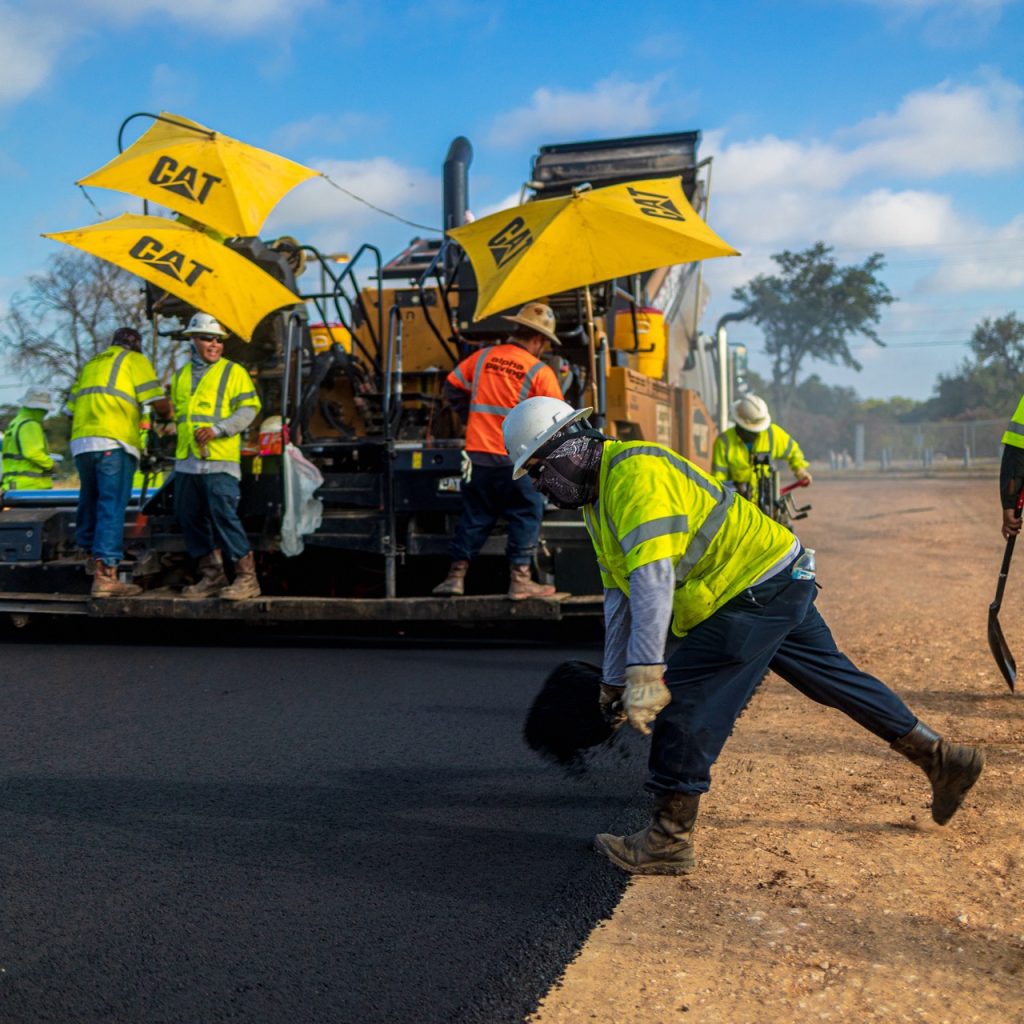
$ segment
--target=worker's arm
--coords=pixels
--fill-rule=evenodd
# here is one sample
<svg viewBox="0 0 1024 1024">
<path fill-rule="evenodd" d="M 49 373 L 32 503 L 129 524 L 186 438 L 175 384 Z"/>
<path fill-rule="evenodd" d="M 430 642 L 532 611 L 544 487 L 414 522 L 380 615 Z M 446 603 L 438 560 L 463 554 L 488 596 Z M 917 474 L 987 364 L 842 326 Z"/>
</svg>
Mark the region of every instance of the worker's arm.
<svg viewBox="0 0 1024 1024">
<path fill-rule="evenodd" d="M 625 686 L 623 705 L 631 725 L 644 734 L 650 732 L 650 724 L 671 699 L 663 680 L 665 642 L 671 617 L 675 582 L 673 561 L 665 558 L 640 566 L 630 574 L 628 599 L 621 591 L 605 591 L 605 611 L 606 633 L 604 679 L 609 686 Z"/>
<path fill-rule="evenodd" d="M 444 383 L 443 396 L 446 402 L 463 421 L 467 420 L 469 411 L 470 399 L 470 392 L 447 381 Z"/>
<path fill-rule="evenodd" d="M 796 440 L 778 427 L 782 446 L 782 453 L 773 453 L 773 457 L 781 457 L 787 461 L 796 478 L 801 481 L 805 480 L 810 484 L 812 477 L 807 468 L 809 463 Z"/>
<path fill-rule="evenodd" d="M 23 458 L 31 463 L 41 471 L 50 472 L 56 463 L 49 453 L 44 431 L 40 423 L 33 421 L 23 422 L 19 431 L 18 438 Z"/>
<path fill-rule="evenodd" d="M 714 444 L 712 454 L 712 463 L 711 467 L 714 478 L 721 481 L 728 481 L 728 466 L 726 444 L 724 435 L 719 435 Z"/>
<path fill-rule="evenodd" d="M 1016 516 L 1015 507 L 1019 493 L 1024 485 L 1024 449 L 1005 443 L 1000 470 L 1000 497 L 1002 509 L 1002 533 L 1005 539 L 1020 533 L 1022 521 Z"/>
</svg>

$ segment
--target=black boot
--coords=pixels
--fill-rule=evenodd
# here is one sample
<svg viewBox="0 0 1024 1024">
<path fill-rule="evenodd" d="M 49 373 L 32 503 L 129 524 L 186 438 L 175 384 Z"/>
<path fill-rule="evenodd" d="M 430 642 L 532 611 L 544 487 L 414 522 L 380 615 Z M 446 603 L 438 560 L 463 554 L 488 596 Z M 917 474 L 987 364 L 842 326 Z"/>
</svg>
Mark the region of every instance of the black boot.
<svg viewBox="0 0 1024 1024">
<path fill-rule="evenodd" d="M 919 721 L 909 733 L 891 743 L 891 747 L 923 770 L 932 784 L 933 798 L 931 809 L 933 820 L 940 825 L 946 824 L 958 810 L 966 794 L 979 777 L 984 765 L 984 754 L 980 748 L 948 742 Z"/>
<path fill-rule="evenodd" d="M 659 875 L 674 875 L 688 873 L 696 867 L 692 836 L 700 798 L 699 794 L 670 793 L 659 795 L 650 825 L 638 833 L 623 837 L 600 833 L 595 840 L 595 848 L 621 869 L 632 874 Z"/>
</svg>

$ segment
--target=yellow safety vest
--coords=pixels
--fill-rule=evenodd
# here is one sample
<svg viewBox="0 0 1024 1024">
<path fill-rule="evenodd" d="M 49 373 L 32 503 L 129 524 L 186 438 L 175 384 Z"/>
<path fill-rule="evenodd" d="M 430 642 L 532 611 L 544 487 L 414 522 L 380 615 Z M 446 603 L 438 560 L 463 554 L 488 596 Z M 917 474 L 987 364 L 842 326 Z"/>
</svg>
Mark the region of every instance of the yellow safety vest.
<svg viewBox="0 0 1024 1024">
<path fill-rule="evenodd" d="M 597 501 L 582 510 L 594 546 L 604 587 L 619 589 L 629 595 L 629 573 L 642 566 L 666 558 L 672 559 L 677 581 L 673 604 L 673 632 L 682 636 L 778 564 L 795 543 L 791 533 L 668 447 L 643 441 L 613 441 L 604 443 Z"/>
<path fill-rule="evenodd" d="M 194 393 L 192 387 L 192 366 L 188 363 L 177 372 L 172 383 L 172 398 L 177 426 L 176 459 L 181 460 L 187 459 L 190 453 L 203 459 L 195 439 L 195 430 L 200 427 L 212 427 L 230 416 L 241 407 L 252 407 L 259 411 L 261 403 L 249 374 L 242 366 L 223 358 L 214 363 L 203 375 Z M 240 462 L 241 436 L 236 434 L 228 437 L 216 437 L 209 442 L 206 457 L 212 461 Z"/>
<path fill-rule="evenodd" d="M 757 435 L 751 451 L 739 436 L 735 427 L 730 428 L 718 436 L 713 447 L 712 460 L 712 473 L 716 479 L 732 481 L 736 483 L 750 483 L 753 478 L 753 468 L 752 455 L 769 453 L 772 464 L 779 460 L 787 460 L 793 472 L 809 464 L 796 441 L 781 427 L 773 424 Z"/>
<path fill-rule="evenodd" d="M 72 440 L 82 437 L 101 437 L 110 438 L 137 448 L 139 440 L 140 406 L 148 401 L 165 397 L 152 363 L 146 356 L 120 346 L 111 346 L 86 364 L 75 383 L 67 404 L 73 413 Z"/>
<path fill-rule="evenodd" d="M 45 435 L 41 423 L 41 416 L 33 415 L 34 411 L 22 408 L 11 422 L 4 436 L 2 448 L 3 480 L 0 486 L 6 490 L 31 489 L 52 489 L 55 463 L 48 453 Z"/>
<path fill-rule="evenodd" d="M 1022 396 L 1002 438 L 1002 443 L 1013 447 L 1024 448 L 1024 394 Z"/>
</svg>

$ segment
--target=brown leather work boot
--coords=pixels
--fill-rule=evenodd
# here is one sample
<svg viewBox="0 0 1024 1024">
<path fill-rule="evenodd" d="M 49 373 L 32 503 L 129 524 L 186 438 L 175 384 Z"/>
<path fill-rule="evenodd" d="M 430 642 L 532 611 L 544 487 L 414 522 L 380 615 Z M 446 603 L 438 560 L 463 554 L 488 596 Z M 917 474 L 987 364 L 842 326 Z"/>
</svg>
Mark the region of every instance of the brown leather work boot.
<svg viewBox="0 0 1024 1024">
<path fill-rule="evenodd" d="M 182 596 L 199 599 L 213 597 L 229 584 L 224 568 L 221 552 L 216 549 L 199 559 L 198 566 L 200 573 L 200 578 L 194 583 L 182 589 Z"/>
<path fill-rule="evenodd" d="M 675 875 L 687 873 L 695 869 L 696 864 L 692 838 L 700 798 L 700 794 L 668 793 L 660 796 L 657 801 L 651 824 L 646 828 L 630 836 L 620 837 L 608 834 L 599 834 L 595 840 L 595 848 L 621 869 L 632 874 L 655 875 Z"/>
<path fill-rule="evenodd" d="M 469 565 L 469 561 L 461 560 L 452 562 L 447 577 L 442 582 L 433 588 L 432 593 L 438 596 L 463 596 L 465 587 L 465 579 Z"/>
<path fill-rule="evenodd" d="M 553 595 L 557 589 L 553 586 L 537 583 L 532 580 L 529 565 L 510 564 L 510 587 L 507 596 L 512 600 L 522 600 L 533 597 L 548 597 Z"/>
<path fill-rule="evenodd" d="M 933 820 L 940 825 L 946 824 L 959 809 L 966 794 L 978 779 L 984 766 L 984 754 L 981 749 L 973 746 L 950 743 L 919 721 L 908 734 L 891 743 L 891 747 L 923 770 L 931 782 L 933 798 L 931 808 Z"/>
<path fill-rule="evenodd" d="M 143 588 L 135 584 L 121 582 L 118 577 L 116 566 L 108 566 L 100 559 L 95 559 L 95 569 L 91 591 L 91 597 L 130 597 L 139 595 L 143 592 Z"/>
<path fill-rule="evenodd" d="M 235 563 L 235 577 L 234 582 L 219 591 L 219 597 L 228 600 L 246 600 L 261 596 L 261 590 L 255 567 L 254 553 L 250 552 Z"/>
</svg>

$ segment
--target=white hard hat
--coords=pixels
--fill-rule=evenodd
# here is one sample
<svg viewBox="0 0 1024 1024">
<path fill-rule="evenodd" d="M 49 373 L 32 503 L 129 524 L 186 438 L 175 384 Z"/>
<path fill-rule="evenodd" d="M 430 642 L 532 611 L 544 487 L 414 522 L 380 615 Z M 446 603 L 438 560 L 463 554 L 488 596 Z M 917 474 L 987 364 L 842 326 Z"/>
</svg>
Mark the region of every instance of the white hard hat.
<svg viewBox="0 0 1024 1024">
<path fill-rule="evenodd" d="M 503 435 L 506 449 L 514 461 L 513 478 L 518 479 L 526 473 L 525 463 L 551 438 L 575 422 L 590 415 L 594 409 L 588 407 L 577 411 L 565 401 L 549 397 L 540 396 L 527 399 L 513 408 L 503 420 Z"/>
<path fill-rule="evenodd" d="M 48 411 L 52 409 L 53 405 L 53 393 L 48 389 L 41 386 L 30 386 L 21 400 L 20 405 L 27 408 L 34 409 L 42 409 Z"/>
<path fill-rule="evenodd" d="M 733 417 L 738 426 L 753 433 L 761 433 L 771 425 L 771 417 L 767 405 L 763 399 L 756 395 L 749 394 L 734 402 L 732 407 Z"/>
<path fill-rule="evenodd" d="M 183 333 L 187 336 L 198 335 L 210 335 L 224 338 L 228 337 L 228 333 L 216 319 L 210 315 L 202 312 L 197 312 L 192 317 L 187 327 Z"/>
</svg>

